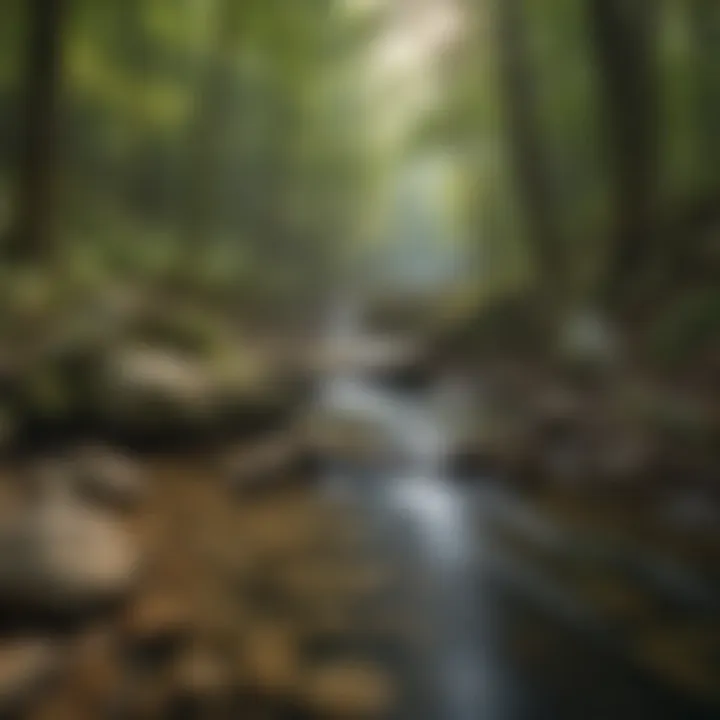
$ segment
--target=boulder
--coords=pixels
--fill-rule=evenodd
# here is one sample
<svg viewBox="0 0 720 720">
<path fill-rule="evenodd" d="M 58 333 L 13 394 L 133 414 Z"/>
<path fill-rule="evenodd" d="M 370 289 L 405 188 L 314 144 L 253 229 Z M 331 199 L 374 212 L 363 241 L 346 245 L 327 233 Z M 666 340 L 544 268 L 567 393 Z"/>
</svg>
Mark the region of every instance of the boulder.
<svg viewBox="0 0 720 720">
<path fill-rule="evenodd" d="M 0 601 L 7 604 L 19 603 L 23 607 L 54 612 L 78 612 L 120 597 L 131 588 L 140 560 L 140 550 L 128 531 L 111 517 L 85 505 L 70 494 L 64 486 L 57 486 L 53 492 L 46 491 L 32 507 L 0 527 Z"/>
<path fill-rule="evenodd" d="M 197 431 L 212 430 L 230 427 L 234 429 L 268 429 L 281 427 L 298 401 L 297 385 L 281 374 L 277 364 L 242 347 L 228 347 L 209 355 L 200 355 L 160 346 L 140 346 L 119 347 L 106 364 L 97 391 L 98 414 L 105 421 L 131 431 L 132 435 L 177 437 L 176 431 L 190 429 Z"/>
<path fill-rule="evenodd" d="M 213 393 L 212 382 L 203 363 L 191 355 L 156 347 L 120 347 L 109 359 L 101 380 L 98 396 L 101 404 L 100 412 L 110 420 L 121 423 L 133 423 L 143 427 L 205 420 L 212 411 Z"/>
</svg>

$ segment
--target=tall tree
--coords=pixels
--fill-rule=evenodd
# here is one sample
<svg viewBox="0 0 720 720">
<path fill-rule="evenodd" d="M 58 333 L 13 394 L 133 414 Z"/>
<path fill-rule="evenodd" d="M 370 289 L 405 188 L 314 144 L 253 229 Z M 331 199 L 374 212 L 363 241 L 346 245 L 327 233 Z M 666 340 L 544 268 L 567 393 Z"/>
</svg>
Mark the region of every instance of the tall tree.
<svg viewBox="0 0 720 720">
<path fill-rule="evenodd" d="M 7 250 L 9 256 L 20 259 L 37 260 L 46 257 L 53 252 L 53 226 L 55 195 L 55 176 L 62 51 L 62 24 L 67 10 L 65 0 L 28 0 L 27 30 L 21 126 L 15 219 L 11 231 Z"/>
<path fill-rule="evenodd" d="M 220 155 L 220 139 L 227 122 L 227 104 L 225 100 L 228 55 L 232 52 L 238 41 L 238 11 L 233 0 L 220 0 L 215 9 L 209 43 L 203 54 L 196 91 L 195 107 L 191 122 L 189 144 L 190 155 L 187 170 L 182 255 L 192 264 L 197 257 L 198 248 L 202 245 L 203 236 L 208 233 L 215 218 L 215 205 L 218 194 L 217 184 Z"/>
<path fill-rule="evenodd" d="M 655 0 L 588 0 L 588 11 L 591 39 L 601 84 L 605 116 L 606 142 L 614 221 L 613 237 L 610 248 L 606 288 L 608 295 L 624 291 L 649 258 L 655 233 L 658 196 L 659 124 L 657 49 L 656 45 L 660 3 Z"/>
<path fill-rule="evenodd" d="M 691 37 L 694 56 L 693 71 L 696 93 L 696 113 L 699 139 L 698 146 L 701 179 L 708 183 L 709 189 L 716 195 L 720 194 L 720 94 L 720 4 L 712 0 L 690 0 L 688 7 L 692 33 Z"/>
<path fill-rule="evenodd" d="M 530 242 L 530 248 L 539 276 L 553 288 L 551 293 L 556 301 L 562 287 L 565 274 L 565 263 L 555 195 L 552 190 L 550 172 L 542 135 L 529 47 L 524 13 L 523 0 L 496 0 L 495 7 L 501 88 L 504 104 L 508 143 L 516 185 L 527 222 L 527 236 Z"/>
</svg>

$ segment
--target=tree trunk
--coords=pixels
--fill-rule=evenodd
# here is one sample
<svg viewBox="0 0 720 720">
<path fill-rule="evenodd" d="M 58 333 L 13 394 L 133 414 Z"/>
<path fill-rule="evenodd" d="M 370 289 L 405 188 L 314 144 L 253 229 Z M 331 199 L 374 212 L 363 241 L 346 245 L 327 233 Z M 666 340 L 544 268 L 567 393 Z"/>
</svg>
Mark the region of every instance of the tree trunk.
<svg viewBox="0 0 720 720">
<path fill-rule="evenodd" d="M 189 132 L 189 152 L 181 234 L 182 240 L 179 270 L 181 277 L 187 272 L 193 273 L 198 254 L 208 237 L 212 235 L 217 218 L 219 193 L 218 179 L 222 166 L 222 137 L 229 121 L 227 107 L 227 81 L 226 60 L 238 41 L 237 9 L 233 0 L 218 0 L 212 33 L 198 77 L 196 94 L 197 98 Z"/>
<path fill-rule="evenodd" d="M 495 6 L 501 88 L 504 102 L 504 118 L 515 181 L 526 218 L 531 251 L 542 283 L 550 288 L 555 301 L 562 295 L 566 270 L 556 199 L 552 190 L 547 158 L 544 149 L 532 74 L 532 60 L 529 53 L 523 15 L 523 0 L 496 0 Z"/>
<path fill-rule="evenodd" d="M 26 63 L 24 73 L 24 96 L 21 114 L 21 131 L 19 149 L 19 161 L 15 215 L 7 249 L 8 256 L 15 259 L 35 261 L 48 259 L 53 252 L 56 153 L 57 147 L 58 106 L 61 76 L 61 60 L 62 22 L 65 12 L 65 0 L 28 0 L 28 29 L 26 43 Z"/>
<path fill-rule="evenodd" d="M 659 2 L 655 0 L 588 0 L 591 36 L 603 95 L 606 120 L 606 137 L 614 220 L 613 237 L 610 249 L 605 292 L 607 297 L 623 296 L 630 282 L 642 271 L 650 257 L 656 226 L 658 183 L 657 179 L 659 146 L 658 117 L 658 75 L 656 45 Z"/>
<path fill-rule="evenodd" d="M 220 72 L 215 63 L 211 63 L 204 73 L 197 101 L 197 106 L 190 134 L 190 151 L 188 183 L 184 219 L 185 224 L 183 248 L 188 258 L 195 259 L 215 217 L 216 186 L 219 157 L 218 139 L 223 122 L 223 94 L 221 84 Z"/>
<path fill-rule="evenodd" d="M 717 193 L 720 189 L 720 4 L 715 0 L 691 0 L 688 7 L 692 38 L 692 45 L 694 57 L 695 109 L 697 120 L 698 146 L 698 154 L 697 158 L 700 180 L 706 183 L 704 190 Z"/>
</svg>

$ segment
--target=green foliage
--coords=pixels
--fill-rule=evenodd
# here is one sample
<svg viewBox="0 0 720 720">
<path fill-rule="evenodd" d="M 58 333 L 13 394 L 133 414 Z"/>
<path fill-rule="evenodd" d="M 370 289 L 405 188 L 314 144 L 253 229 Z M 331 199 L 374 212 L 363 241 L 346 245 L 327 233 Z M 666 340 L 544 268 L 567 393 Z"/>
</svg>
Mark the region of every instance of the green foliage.
<svg viewBox="0 0 720 720">
<path fill-rule="evenodd" d="M 215 303 L 244 303 L 257 317 L 309 303 L 353 263 L 361 240 L 382 238 L 391 185 L 404 166 L 439 149 L 452 151 L 461 181 L 454 200 L 478 269 L 470 322 L 478 337 L 512 345 L 508 325 L 535 348 L 545 343 L 537 313 L 562 314 L 596 294 L 605 274 L 618 267 L 618 212 L 613 194 L 617 173 L 612 161 L 611 125 L 627 126 L 634 109 L 612 108 L 602 84 L 608 69 L 595 51 L 598 27 L 591 0 L 517 1 L 522 29 L 507 57 L 526 58 L 526 81 L 537 106 L 531 129 L 538 146 L 537 173 L 557 201 L 548 213 L 560 239 L 557 257 L 545 264 L 511 160 L 518 141 L 507 132 L 506 89 L 499 65 L 498 27 L 490 3 L 462 2 L 462 33 L 434 64 L 440 78 L 437 101 L 420 114 L 397 146 L 377 153 L 369 138 L 381 112 L 367 100 L 363 73 L 391 13 L 349 13 L 341 0 L 127 0 L 117 3 L 75 0 L 68 5 L 63 55 L 58 262 L 52 273 L 65 278 L 62 292 L 40 271 L 37 278 L 7 279 L 12 317 L 26 317 L 52 306 L 54 296 L 99 297 L 105 287 L 167 288 Z M 720 5 L 712 0 L 666 0 L 658 5 L 658 25 L 648 26 L 653 74 L 638 91 L 659 87 L 657 170 L 659 188 L 650 203 L 656 228 L 697 196 L 720 194 L 718 122 L 720 116 Z M 715 343 L 717 304 L 705 293 L 679 291 L 657 319 L 651 345 L 658 358 L 700 352 Z M 27 15 L 21 0 L 6 0 L 0 25 L 0 128 L 12 139 Z M 642 281 L 686 240 L 657 231 L 648 238 L 635 279 L 639 295 L 648 294 Z M 13 141 L 0 142 L 0 188 L 11 197 Z M 557 305 L 530 312 L 529 289 L 543 297 L 562 287 Z"/>
<path fill-rule="evenodd" d="M 348 211 L 359 182 L 358 152 L 337 120 L 336 98 L 345 91 L 345 74 L 355 52 L 372 38 L 368 16 L 352 21 L 335 0 L 306 0 L 290 3 L 280 0 L 133 0 L 112 4 L 78 0 L 68 4 L 63 40 L 61 189 L 57 235 L 63 266 L 59 270 L 81 285 L 99 287 L 105 282 L 154 283 L 183 274 L 185 285 L 215 296 L 234 289 L 246 297 L 268 286 L 285 293 L 290 272 L 299 298 L 314 291 L 346 248 L 333 240 L 353 223 Z M 0 31 L 0 130 L 12 126 L 16 107 L 11 85 L 17 78 L 25 18 L 21 2 L 7 0 Z M 10 150 L 0 147 L 0 178 L 11 177 Z M 272 304 L 272 292 L 261 299 Z"/>
</svg>

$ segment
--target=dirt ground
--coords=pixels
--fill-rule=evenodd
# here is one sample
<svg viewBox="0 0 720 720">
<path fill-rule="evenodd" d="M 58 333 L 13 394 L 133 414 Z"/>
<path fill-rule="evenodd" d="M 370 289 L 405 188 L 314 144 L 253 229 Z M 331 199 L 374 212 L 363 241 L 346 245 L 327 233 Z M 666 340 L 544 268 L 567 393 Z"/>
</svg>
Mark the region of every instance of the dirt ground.
<svg viewBox="0 0 720 720">
<path fill-rule="evenodd" d="M 308 478 L 289 478 L 284 486 L 247 494 L 227 486 L 214 459 L 151 460 L 145 469 L 150 492 L 140 508 L 122 520 L 143 548 L 143 565 L 131 595 L 110 610 L 75 623 L 72 628 L 42 639 L 43 648 L 51 648 L 52 672 L 15 717 L 33 720 L 71 720 L 183 718 L 384 718 L 390 713 L 398 690 L 374 648 L 386 642 L 401 642 L 402 633 L 386 604 L 378 601 L 388 589 L 389 571 L 371 560 L 363 530 L 352 515 L 320 498 Z M 0 644 L 0 671 L 4 654 L 16 666 L 9 637 Z"/>
</svg>

